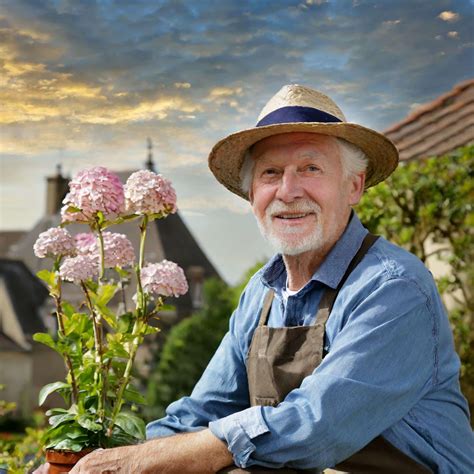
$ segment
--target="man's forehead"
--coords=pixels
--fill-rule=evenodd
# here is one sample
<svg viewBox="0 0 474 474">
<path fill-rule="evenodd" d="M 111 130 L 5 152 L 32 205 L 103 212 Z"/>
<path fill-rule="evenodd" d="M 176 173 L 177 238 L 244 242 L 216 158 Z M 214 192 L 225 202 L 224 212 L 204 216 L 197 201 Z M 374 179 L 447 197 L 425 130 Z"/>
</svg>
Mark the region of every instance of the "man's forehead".
<svg viewBox="0 0 474 474">
<path fill-rule="evenodd" d="M 338 152 L 337 141 L 334 137 L 313 133 L 285 133 L 271 136 L 261 140 L 252 146 L 250 151 L 252 158 L 256 159 L 263 158 L 275 152 L 293 149 L 300 149 L 302 150 L 309 149 L 316 153 L 325 155 Z"/>
</svg>

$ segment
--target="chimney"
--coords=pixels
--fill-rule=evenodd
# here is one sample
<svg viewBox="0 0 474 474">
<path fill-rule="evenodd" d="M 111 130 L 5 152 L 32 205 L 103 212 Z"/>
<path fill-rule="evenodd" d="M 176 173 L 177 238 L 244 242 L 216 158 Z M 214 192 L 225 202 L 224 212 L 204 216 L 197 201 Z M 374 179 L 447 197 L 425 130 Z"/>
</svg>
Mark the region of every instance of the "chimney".
<svg viewBox="0 0 474 474">
<path fill-rule="evenodd" d="M 47 177 L 47 188 L 46 215 L 52 215 L 57 214 L 60 210 L 62 206 L 62 201 L 67 193 L 69 180 L 62 176 L 61 166 L 59 163 L 56 168 L 56 175 Z"/>
</svg>

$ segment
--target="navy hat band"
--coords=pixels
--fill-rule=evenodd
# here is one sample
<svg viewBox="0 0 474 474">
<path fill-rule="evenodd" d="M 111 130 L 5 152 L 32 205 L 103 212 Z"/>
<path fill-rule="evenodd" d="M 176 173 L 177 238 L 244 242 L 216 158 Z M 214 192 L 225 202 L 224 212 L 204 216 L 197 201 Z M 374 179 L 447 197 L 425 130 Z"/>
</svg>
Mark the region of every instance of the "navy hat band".
<svg viewBox="0 0 474 474">
<path fill-rule="evenodd" d="M 340 119 L 330 114 L 315 108 L 300 106 L 286 106 L 269 113 L 257 123 L 256 127 L 266 126 L 268 125 L 289 123 L 310 122 L 321 122 L 326 123 L 343 122 Z"/>
</svg>

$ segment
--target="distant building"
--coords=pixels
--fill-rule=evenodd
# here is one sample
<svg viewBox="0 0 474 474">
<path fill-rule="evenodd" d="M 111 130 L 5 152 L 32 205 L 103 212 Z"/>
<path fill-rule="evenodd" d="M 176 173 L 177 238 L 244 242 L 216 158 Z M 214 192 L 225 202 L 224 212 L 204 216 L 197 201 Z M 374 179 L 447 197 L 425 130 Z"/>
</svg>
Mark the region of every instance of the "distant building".
<svg viewBox="0 0 474 474">
<path fill-rule="evenodd" d="M 5 385 L 5 389 L 0 393 L 1 398 L 10 401 L 16 401 L 19 412 L 25 416 L 30 414 L 31 408 L 36 406 L 39 389 L 48 381 L 54 381 L 62 379 L 66 373 L 61 359 L 45 346 L 37 343 L 31 338 L 35 332 L 44 332 L 52 319 L 48 302 L 48 291 L 30 271 L 23 262 L 15 260 L 0 259 L 0 383 Z"/>
</svg>

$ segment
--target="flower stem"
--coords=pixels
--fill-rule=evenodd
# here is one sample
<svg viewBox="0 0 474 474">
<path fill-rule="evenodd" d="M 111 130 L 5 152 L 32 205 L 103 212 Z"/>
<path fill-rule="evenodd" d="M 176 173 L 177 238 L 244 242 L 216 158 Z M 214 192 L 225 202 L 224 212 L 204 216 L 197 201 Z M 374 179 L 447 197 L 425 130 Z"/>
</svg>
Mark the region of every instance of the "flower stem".
<svg viewBox="0 0 474 474">
<path fill-rule="evenodd" d="M 111 436 L 117 415 L 120 411 L 123 404 L 123 395 L 131 377 L 131 372 L 138 348 L 141 342 L 142 334 L 141 334 L 143 326 L 141 321 L 137 319 L 134 324 L 133 331 L 132 329 L 133 342 L 129 352 L 129 356 L 117 395 L 115 405 L 112 413 L 109 427 L 107 431 L 107 436 Z"/>
<path fill-rule="evenodd" d="M 145 297 L 142 286 L 141 279 L 141 271 L 143 267 L 144 261 L 144 252 L 145 248 L 146 234 L 148 222 L 148 217 L 145 213 L 140 228 L 141 235 L 140 240 L 139 259 L 137 273 L 137 287 L 138 293 L 137 302 L 138 316 L 144 316 L 146 309 L 145 301 Z"/>
<path fill-rule="evenodd" d="M 61 304 L 61 281 L 58 277 L 57 289 L 57 293 L 54 297 L 56 308 L 56 314 L 58 323 L 59 333 L 63 338 L 65 336 L 64 317 Z M 74 404 L 78 404 L 78 391 L 77 384 L 73 368 L 72 360 L 67 352 L 63 352 L 63 356 L 65 361 L 66 366 L 71 376 L 72 396 L 72 400 Z"/>
<path fill-rule="evenodd" d="M 94 374 L 94 381 L 96 385 L 98 393 L 98 404 L 97 411 L 99 419 L 102 422 L 105 416 L 104 407 L 104 375 L 102 336 L 102 327 L 99 316 L 97 315 L 90 298 L 89 292 L 84 282 L 81 280 L 81 286 L 85 294 L 87 303 L 91 316 L 93 325 L 95 348 L 95 361 L 99 369 Z"/>
<path fill-rule="evenodd" d="M 105 418 L 106 390 L 107 390 L 106 384 L 107 378 L 104 365 L 103 364 L 103 351 L 102 347 L 103 331 L 101 320 L 101 315 L 96 312 L 97 324 L 98 339 L 100 346 L 97 346 L 99 355 L 100 363 L 99 391 L 98 398 L 98 414 L 101 421 Z M 103 285 L 103 280 L 105 272 L 105 249 L 101 224 L 97 224 L 97 232 L 99 247 L 99 251 L 100 261 L 98 282 L 99 288 Z"/>
<path fill-rule="evenodd" d="M 101 286 L 105 271 L 105 256 L 104 241 L 102 231 L 102 229 L 98 225 L 97 231 L 99 246 L 100 263 L 99 272 L 99 276 L 98 280 L 99 284 Z"/>
</svg>

